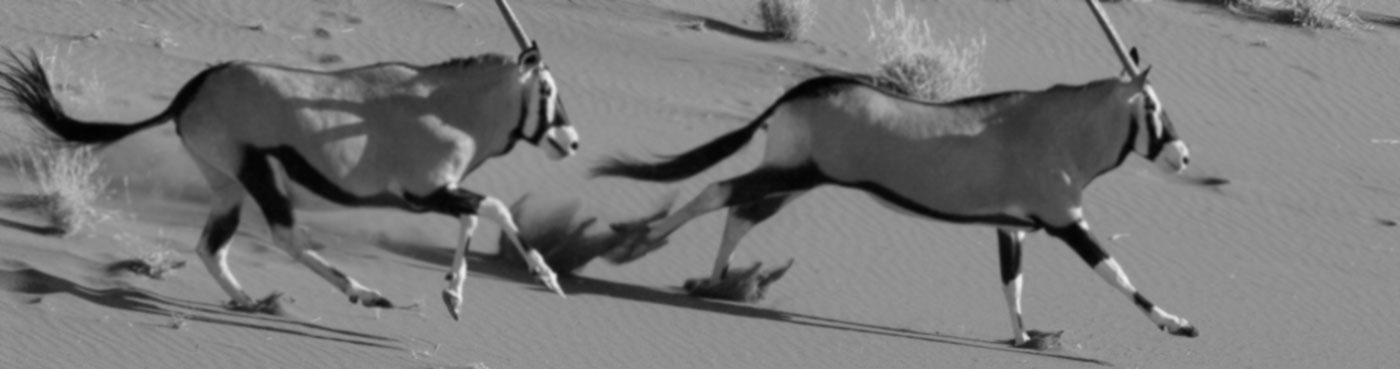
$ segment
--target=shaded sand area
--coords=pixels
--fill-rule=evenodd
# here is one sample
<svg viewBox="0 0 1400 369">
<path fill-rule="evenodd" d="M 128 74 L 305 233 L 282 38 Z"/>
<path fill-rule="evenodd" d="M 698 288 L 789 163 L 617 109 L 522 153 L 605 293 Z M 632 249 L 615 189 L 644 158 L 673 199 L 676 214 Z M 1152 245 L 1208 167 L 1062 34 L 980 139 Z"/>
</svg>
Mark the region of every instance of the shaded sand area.
<svg viewBox="0 0 1400 369">
<path fill-rule="evenodd" d="M 1400 128 L 1400 32 L 1388 26 L 1356 31 L 1308 30 L 1236 16 L 1207 1 L 1161 1 L 1105 4 L 1126 42 L 1141 47 L 1158 92 L 1193 154 L 1193 173 L 1229 178 L 1232 184 L 1215 191 L 1169 183 L 1138 158 L 1099 180 L 1086 194 L 1086 215 L 1145 295 L 1200 327 L 1201 337 L 1187 340 L 1162 334 L 1060 242 L 1038 234 L 1027 239 L 1025 310 L 1028 328 L 1065 331 L 1063 349 L 1043 353 L 1013 349 L 1000 342 L 1010 336 L 991 229 L 935 223 L 890 212 L 861 193 L 831 188 L 813 191 L 749 234 L 735 264 L 797 262 L 760 303 L 740 304 L 693 299 L 676 291 L 684 279 L 708 273 L 724 217 L 708 215 L 676 233 L 668 247 L 629 265 L 594 263 L 563 284 L 568 300 L 538 287 L 523 270 L 487 259 L 496 251 L 496 227 L 483 224 L 473 250 L 463 320 L 453 323 L 437 300 L 452 253 L 456 222 L 442 217 L 372 210 L 300 216 L 322 255 L 406 308 L 377 311 L 358 307 L 273 246 L 256 206 L 248 206 L 229 262 L 251 294 L 284 293 L 290 300 L 281 316 L 234 314 L 219 307 L 226 298 L 192 252 L 206 213 L 204 184 L 168 125 L 130 138 L 102 152 L 102 174 L 113 182 L 102 204 L 110 219 L 65 240 L 30 234 L 41 220 L 24 213 L 0 212 L 0 328 L 0 367 L 684 368 L 1142 367 L 1147 368 L 1377 368 L 1395 365 L 1400 296 Z M 802 42 L 772 43 L 750 37 L 757 28 L 750 1 L 610 0 L 582 1 L 517 0 L 513 4 L 529 34 L 538 39 L 585 141 L 580 157 L 556 164 L 528 145 L 488 164 L 468 181 L 471 187 L 511 202 L 529 192 L 581 203 L 580 212 L 608 221 L 642 216 L 674 190 L 686 200 L 708 183 L 749 170 L 759 158 L 758 147 L 676 187 L 584 176 L 589 165 L 608 155 L 670 153 L 701 143 L 752 118 L 786 88 L 822 69 L 873 71 L 867 1 L 819 1 L 816 22 Z M 455 7 L 432 1 L 305 0 L 181 1 L 0 1 L 0 44 L 57 55 L 67 104 L 78 116 L 135 121 L 160 111 L 186 80 L 214 61 L 246 59 L 326 70 L 395 59 L 424 64 L 485 52 L 515 53 L 517 49 L 494 6 L 482 0 Z M 1082 2 L 943 0 L 910 7 L 944 35 L 986 37 L 985 90 L 1034 89 L 1113 76 L 1120 68 Z M 108 268 L 109 264 L 156 253 L 190 262 L 159 280 Z M 1394 2 L 1373 1 L 1354 4 L 1378 14 L 1400 14 Z M 24 191 L 12 168 L 3 170 L 0 192 Z M 5 112 L 0 124 L 15 128 L 20 120 Z"/>
</svg>

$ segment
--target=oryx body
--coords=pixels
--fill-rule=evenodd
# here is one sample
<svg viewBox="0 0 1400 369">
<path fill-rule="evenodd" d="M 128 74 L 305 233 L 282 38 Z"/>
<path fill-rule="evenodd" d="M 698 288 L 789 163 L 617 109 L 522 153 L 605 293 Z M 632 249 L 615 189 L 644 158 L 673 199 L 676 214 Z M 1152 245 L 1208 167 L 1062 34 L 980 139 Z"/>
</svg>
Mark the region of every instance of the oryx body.
<svg viewBox="0 0 1400 369">
<path fill-rule="evenodd" d="M 949 222 L 989 225 L 997 228 L 1006 294 L 1017 344 L 1029 339 L 1020 321 L 1020 242 L 1026 232 L 1043 229 L 1066 242 L 1107 281 L 1132 298 L 1157 325 L 1174 334 L 1194 336 L 1196 331 L 1188 322 L 1154 306 L 1138 293 L 1121 269 L 1090 234 L 1080 206 L 1083 190 L 1093 179 L 1119 166 L 1131 152 L 1182 170 L 1187 156 L 1143 74 L 1132 78 L 1102 80 L 1076 86 L 1056 86 L 1044 91 L 998 93 L 939 104 L 903 98 L 856 78 L 837 76 L 816 77 L 791 88 L 750 124 L 699 147 L 655 164 L 617 159 L 595 169 L 595 174 L 667 182 L 691 177 L 738 151 L 761 128 L 767 128 L 767 143 L 761 165 L 749 173 L 710 185 L 676 213 L 633 232 L 647 232 L 628 258 L 635 258 L 663 244 L 666 236 L 699 215 L 730 206 L 729 217 L 711 276 L 690 285 L 702 289 L 722 278 L 740 239 L 757 223 L 773 215 L 788 201 L 820 185 L 830 184 L 862 190 L 902 210 Z"/>
<path fill-rule="evenodd" d="M 556 86 L 548 70 L 541 64 L 537 48 L 526 49 L 517 60 L 494 53 L 424 67 L 394 62 L 336 71 L 312 71 L 262 63 L 234 62 L 210 66 L 185 85 L 165 112 L 136 124 L 87 123 L 67 116 L 53 95 L 43 69 L 33 54 L 27 61 L 13 53 L 0 78 L 0 91 L 14 110 L 32 118 L 63 141 L 101 145 L 173 119 L 180 138 L 213 190 L 210 216 L 198 245 L 199 254 L 221 287 L 232 297 L 231 307 L 246 308 L 254 305 L 226 265 L 227 245 L 237 227 L 243 199 L 251 194 L 268 220 L 276 244 L 348 295 L 351 301 L 370 306 L 391 306 L 388 300 L 342 273 L 308 248 L 294 228 L 293 208 L 314 209 L 373 206 L 445 214 L 462 220 L 462 239 L 444 295 L 455 318 L 466 270 L 463 255 L 479 214 L 499 224 L 511 238 L 518 231 L 505 205 L 500 200 L 459 187 L 467 175 L 488 159 L 507 153 L 518 139 L 542 146 L 552 158 L 560 159 L 574 155 L 579 139 L 559 105 Z M 558 292 L 555 276 L 527 245 L 520 250 L 546 285 Z"/>
</svg>

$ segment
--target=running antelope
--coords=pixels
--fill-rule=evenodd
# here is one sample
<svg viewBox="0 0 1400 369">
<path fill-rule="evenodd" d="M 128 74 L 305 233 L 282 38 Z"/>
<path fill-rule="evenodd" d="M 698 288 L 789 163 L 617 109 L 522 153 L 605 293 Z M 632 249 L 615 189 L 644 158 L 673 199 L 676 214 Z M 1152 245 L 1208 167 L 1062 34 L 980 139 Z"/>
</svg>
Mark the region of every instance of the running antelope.
<svg viewBox="0 0 1400 369">
<path fill-rule="evenodd" d="M 395 61 L 336 71 L 322 72 L 254 62 L 228 62 L 204 69 L 183 86 L 163 113 L 133 124 L 82 121 L 68 115 L 53 94 L 45 71 L 32 50 L 27 59 L 7 49 L 10 60 L 0 64 L 0 98 L 7 100 L 12 111 L 28 117 L 63 142 L 101 146 L 173 119 L 183 144 L 212 189 L 211 211 L 196 250 L 220 287 L 232 298 L 229 307 L 240 311 L 256 307 L 227 266 L 228 244 L 238 226 L 242 202 L 250 194 L 269 223 L 274 243 L 348 296 L 350 301 L 368 307 L 392 307 L 392 303 L 375 290 L 362 285 L 310 250 L 295 229 L 294 209 L 321 210 L 349 207 L 385 207 L 444 214 L 460 219 L 461 231 L 443 299 L 456 320 L 467 267 L 463 256 L 481 215 L 500 226 L 526 259 L 532 272 L 550 289 L 563 296 L 554 273 L 535 250 L 518 241 L 518 230 L 507 207 L 499 199 L 461 187 L 465 177 L 487 160 L 508 153 L 519 139 L 542 148 L 551 159 L 560 160 L 575 155 L 580 139 L 566 117 L 554 79 L 542 62 L 538 47 L 531 46 L 514 59 L 500 54 L 485 54 L 422 67 Z"/>
<path fill-rule="evenodd" d="M 1044 230 L 1066 243 L 1103 278 L 1133 301 L 1153 323 L 1170 334 L 1195 337 L 1198 331 L 1186 320 L 1169 313 L 1139 294 L 1118 262 L 1109 256 L 1090 231 L 1081 207 L 1081 194 L 1093 179 L 1117 167 L 1133 152 L 1179 173 L 1187 166 L 1187 148 L 1178 138 L 1144 72 L 1077 85 L 1058 85 L 1043 91 L 1016 91 L 977 96 L 943 104 L 912 100 L 871 85 L 867 79 L 844 76 L 819 76 L 792 87 L 748 125 L 688 151 L 654 163 L 615 158 L 595 168 L 593 174 L 668 183 L 696 175 L 742 149 L 759 129 L 767 128 L 767 144 L 760 166 L 751 172 L 707 186 L 699 195 L 669 217 L 619 231 L 632 231 L 638 239 L 618 261 L 634 259 L 661 246 L 669 234 L 703 214 L 729 207 L 729 215 L 710 277 L 689 282 L 687 288 L 700 291 L 721 281 L 741 238 L 755 225 L 775 214 L 782 206 L 819 185 L 830 184 L 861 190 L 901 210 L 948 222 L 996 226 L 1002 275 L 1016 345 L 1030 340 L 1021 320 L 1021 243 L 1027 232 Z"/>
</svg>

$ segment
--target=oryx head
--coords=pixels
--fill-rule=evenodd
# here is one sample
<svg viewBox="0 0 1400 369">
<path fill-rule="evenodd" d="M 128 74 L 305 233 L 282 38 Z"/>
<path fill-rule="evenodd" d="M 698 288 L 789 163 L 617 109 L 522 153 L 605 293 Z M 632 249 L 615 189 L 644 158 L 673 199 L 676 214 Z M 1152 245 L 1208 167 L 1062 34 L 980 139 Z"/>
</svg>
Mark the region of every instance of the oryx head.
<svg viewBox="0 0 1400 369">
<path fill-rule="evenodd" d="M 575 128 L 570 125 L 559 96 L 559 90 L 548 68 L 543 65 L 537 44 L 533 43 L 518 56 L 518 64 L 521 74 L 520 80 L 524 95 L 524 116 L 518 129 L 520 137 L 530 143 L 545 150 L 548 156 L 554 160 L 560 160 L 575 155 L 579 147 L 579 136 Z"/>
<path fill-rule="evenodd" d="M 1128 100 L 1132 110 L 1132 123 L 1137 133 L 1133 140 L 1133 151 L 1141 156 L 1158 164 L 1171 171 L 1179 173 L 1185 170 L 1189 162 L 1189 151 L 1186 145 L 1179 139 L 1159 97 L 1147 80 L 1147 76 L 1152 68 L 1148 67 L 1129 76 L 1130 82 L 1134 89 Z M 1138 63 L 1137 52 L 1135 48 L 1130 52 L 1133 63 Z M 1128 73 L 1133 73 L 1138 68 L 1131 68 Z"/>
</svg>

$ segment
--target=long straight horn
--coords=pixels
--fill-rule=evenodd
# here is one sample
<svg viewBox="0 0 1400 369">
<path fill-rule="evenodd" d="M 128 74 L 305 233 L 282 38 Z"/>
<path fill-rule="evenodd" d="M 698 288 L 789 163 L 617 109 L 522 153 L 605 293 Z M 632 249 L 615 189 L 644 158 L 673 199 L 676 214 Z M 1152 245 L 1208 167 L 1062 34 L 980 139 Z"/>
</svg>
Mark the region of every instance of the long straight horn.
<svg viewBox="0 0 1400 369">
<path fill-rule="evenodd" d="M 1110 21 L 1102 9 L 1098 0 L 1086 0 L 1094 14 L 1099 24 L 1104 31 L 1125 69 L 1130 72 L 1133 76 L 1137 76 L 1140 72 L 1128 53 L 1128 51 L 1122 42 Z"/>
<path fill-rule="evenodd" d="M 509 26 L 515 38 L 522 50 L 529 49 L 531 42 L 529 38 L 521 27 L 515 15 L 506 0 L 495 0 L 498 6 Z"/>
</svg>

